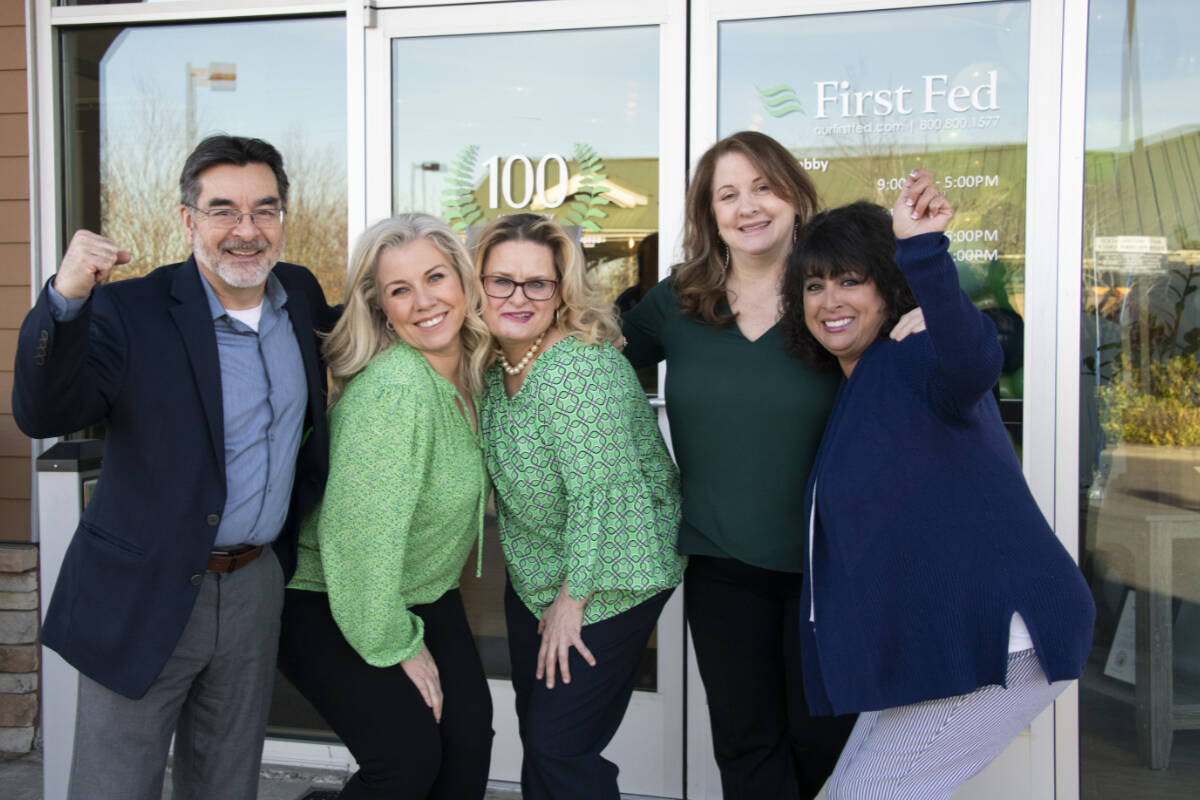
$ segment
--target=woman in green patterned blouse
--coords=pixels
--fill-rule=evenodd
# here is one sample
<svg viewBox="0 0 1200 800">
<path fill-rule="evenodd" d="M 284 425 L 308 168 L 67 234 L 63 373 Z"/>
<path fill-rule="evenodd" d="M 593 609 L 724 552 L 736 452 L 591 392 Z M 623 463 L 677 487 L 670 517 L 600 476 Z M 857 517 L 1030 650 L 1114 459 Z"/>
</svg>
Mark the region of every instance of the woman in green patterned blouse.
<svg viewBox="0 0 1200 800">
<path fill-rule="evenodd" d="M 485 375 L 481 420 L 487 466 L 495 486 L 500 538 L 508 569 L 505 606 L 512 671 L 524 758 L 521 783 L 524 800 L 617 800 L 617 767 L 599 755 L 616 731 L 630 701 L 641 657 L 662 607 L 680 580 L 685 561 L 674 548 L 680 513 L 678 476 L 636 374 L 610 341 L 621 337 L 611 309 L 587 284 L 581 250 L 556 223 L 531 213 L 497 219 L 480 234 L 476 257 L 486 297 L 483 316 L 498 345 L 497 361 Z"/>
<path fill-rule="evenodd" d="M 452 800 L 484 797 L 492 739 L 490 694 L 457 587 L 468 552 L 480 538 L 488 488 L 474 409 L 484 362 L 490 355 L 490 338 L 480 316 L 482 297 L 466 249 L 446 224 L 426 214 L 406 214 L 374 224 L 361 235 L 353 252 L 345 311 L 323 347 L 330 372 L 330 473 L 322 502 L 302 524 L 297 571 L 286 592 L 279 666 L 349 747 L 360 767 L 339 795 L 344 800 L 375 797 Z"/>
</svg>

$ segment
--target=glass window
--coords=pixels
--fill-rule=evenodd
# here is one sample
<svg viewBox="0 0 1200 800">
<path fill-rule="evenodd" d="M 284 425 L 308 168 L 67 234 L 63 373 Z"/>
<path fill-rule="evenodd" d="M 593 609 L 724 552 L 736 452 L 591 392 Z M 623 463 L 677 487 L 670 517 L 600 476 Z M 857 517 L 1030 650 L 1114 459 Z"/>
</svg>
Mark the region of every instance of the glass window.
<svg viewBox="0 0 1200 800">
<path fill-rule="evenodd" d="M 657 281 L 656 239 L 643 244 L 658 228 L 658 28 L 641 27 L 394 39 L 393 47 L 393 209 L 426 211 L 444 217 L 462 231 L 473 231 L 500 215 L 519 212 L 545 213 L 577 231 L 594 281 L 614 303 L 628 289 L 636 293 L 643 275 L 650 286 Z"/>
<path fill-rule="evenodd" d="M 958 212 L 948 232 L 964 289 L 1000 328 L 1007 361 L 996 392 L 1018 443 L 1023 391 L 1023 342 L 1029 14 L 1028 2 L 1002 2 L 960 6 L 833 14 L 721 22 L 718 31 L 718 134 L 722 137 L 747 128 L 771 135 L 791 150 L 815 182 L 824 208 L 865 199 L 890 207 L 902 180 L 914 166 L 929 169 Z"/>
<path fill-rule="evenodd" d="M 1200 112 L 1191 100 L 1200 81 L 1200 20 L 1188 0 L 1092 0 L 1089 14 L 1081 324 L 1080 471 L 1080 563 L 1092 587 L 1098 613 L 1092 656 L 1080 684 L 1080 755 L 1083 798 L 1193 796 L 1200 779 L 1200 535 L 1200 296 Z"/>
<path fill-rule="evenodd" d="M 133 262 L 114 271 L 115 280 L 144 274 L 157 266 L 180 261 L 190 253 L 179 218 L 178 176 L 189 151 L 204 136 L 220 132 L 264 138 L 282 151 L 291 184 L 284 259 L 310 267 L 319 278 L 331 303 L 342 297 L 346 259 L 346 82 L 345 21 L 339 17 L 161 26 L 72 28 L 61 33 L 63 66 L 63 208 L 65 237 L 81 226 L 105 234 L 133 253 Z"/>
</svg>

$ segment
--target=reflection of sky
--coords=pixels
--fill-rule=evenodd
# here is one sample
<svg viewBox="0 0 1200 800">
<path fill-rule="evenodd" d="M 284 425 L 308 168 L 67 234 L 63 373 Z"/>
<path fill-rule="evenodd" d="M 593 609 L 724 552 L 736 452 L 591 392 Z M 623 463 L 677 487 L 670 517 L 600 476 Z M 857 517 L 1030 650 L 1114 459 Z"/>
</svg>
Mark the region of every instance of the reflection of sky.
<svg viewBox="0 0 1200 800">
<path fill-rule="evenodd" d="M 1200 20 L 1195 0 L 1144 0 L 1137 7 L 1135 22 L 1137 67 L 1140 72 L 1141 129 L 1143 136 L 1150 137 L 1181 127 L 1200 124 L 1196 101 L 1200 85 Z M 1088 149 L 1111 149 L 1132 141 L 1137 135 L 1134 119 L 1130 121 L 1126 138 L 1122 137 L 1121 104 L 1124 43 L 1126 23 L 1126 0 L 1092 0 L 1089 19 L 1086 143 Z"/>
<path fill-rule="evenodd" d="M 195 91 L 198 136 L 219 132 L 263 138 L 286 150 L 285 144 L 301 139 L 313 150 L 332 148 L 334 156 L 344 160 L 346 141 L 346 72 L 345 21 L 341 18 L 327 18 L 128 28 L 114 41 L 101 62 L 101 110 L 104 133 L 107 140 L 136 138 L 148 119 L 142 105 L 152 102 L 166 124 L 177 124 L 180 139 L 184 131 L 186 64 L 206 68 L 210 62 L 230 62 L 236 64 L 236 90 L 216 91 L 200 85 Z"/>
<path fill-rule="evenodd" d="M 395 39 L 392 50 L 394 137 L 397 190 L 407 196 L 412 163 L 433 162 L 447 164 L 467 145 L 479 145 L 479 166 L 493 156 L 524 155 L 534 160 L 552 152 L 571 159 L 574 142 L 587 142 L 602 159 L 658 156 L 658 28 L 640 27 Z M 441 174 L 426 174 L 426 196 L 438 197 Z"/>
<path fill-rule="evenodd" d="M 882 141 L 934 146 L 1024 141 L 1026 137 L 1029 8 L 1026 2 L 1003 2 L 971 6 L 846 13 L 720 23 L 719 34 L 719 136 L 743 129 L 760 129 L 795 150 L 815 151 L 825 148 Z M 817 82 L 849 80 L 849 92 L 910 88 L 910 114 L 872 115 L 842 119 L 840 102 L 826 106 L 828 117 L 818 118 Z M 990 70 L 997 70 L 996 110 L 956 113 L 945 109 L 945 97 L 934 107 L 938 113 L 924 114 L 925 75 L 947 75 L 947 87 L 963 83 L 976 88 Z M 776 118 L 767 112 L 756 88 L 765 89 L 790 85 L 804 111 Z M 857 133 L 821 133 L 829 124 L 911 122 L 911 128 L 882 135 Z M 935 118 L 972 120 L 987 127 L 927 131 L 920 129 L 921 121 Z M 998 115 L 998 121 L 980 122 L 981 117 Z"/>
</svg>

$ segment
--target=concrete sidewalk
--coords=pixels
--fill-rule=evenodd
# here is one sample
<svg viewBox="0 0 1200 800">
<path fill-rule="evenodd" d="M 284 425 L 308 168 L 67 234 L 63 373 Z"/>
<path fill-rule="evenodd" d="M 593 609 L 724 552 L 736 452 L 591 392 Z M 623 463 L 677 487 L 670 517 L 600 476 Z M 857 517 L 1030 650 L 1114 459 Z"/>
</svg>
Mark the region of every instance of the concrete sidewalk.
<svg viewBox="0 0 1200 800">
<path fill-rule="evenodd" d="M 259 786 L 258 800 L 300 800 L 313 790 L 332 792 L 328 797 L 335 797 L 346 777 L 345 773 L 313 770 L 304 770 L 263 765 Z M 42 783 L 42 763 L 40 751 L 18 758 L 0 758 L 0 800 L 43 800 Z M 485 800 L 520 800 L 520 792 L 512 788 L 495 786 L 489 788 Z M 162 800 L 171 800 L 169 774 Z"/>
</svg>

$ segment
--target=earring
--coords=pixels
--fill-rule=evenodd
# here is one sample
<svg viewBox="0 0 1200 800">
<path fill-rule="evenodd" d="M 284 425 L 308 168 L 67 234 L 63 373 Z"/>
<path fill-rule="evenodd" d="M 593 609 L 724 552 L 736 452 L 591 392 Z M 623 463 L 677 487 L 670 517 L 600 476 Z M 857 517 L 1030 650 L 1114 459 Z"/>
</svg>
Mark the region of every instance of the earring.
<svg viewBox="0 0 1200 800">
<path fill-rule="evenodd" d="M 559 310 L 561 306 L 554 308 L 554 325 L 558 326 L 559 320 Z"/>
<path fill-rule="evenodd" d="M 723 267 L 724 271 L 728 272 L 730 268 L 731 256 L 730 249 L 727 243 L 722 240 L 723 250 Z"/>
<path fill-rule="evenodd" d="M 395 330 L 390 320 L 385 320 L 385 326 L 388 331 L 395 334 Z"/>
<path fill-rule="evenodd" d="M 799 218 L 797 215 L 794 219 L 793 233 L 792 240 L 794 246 L 797 242 L 800 230 L 800 223 Z"/>
</svg>

